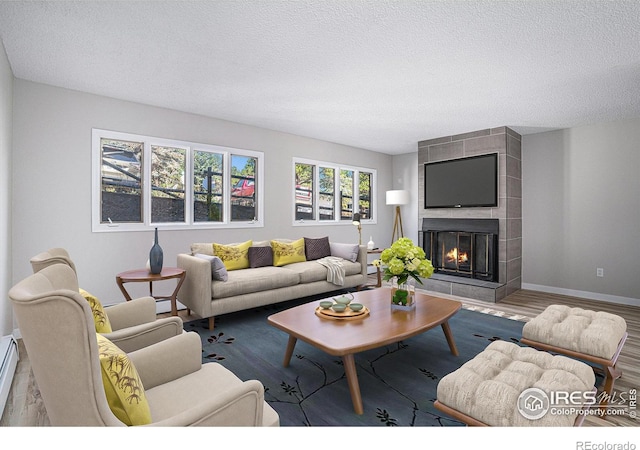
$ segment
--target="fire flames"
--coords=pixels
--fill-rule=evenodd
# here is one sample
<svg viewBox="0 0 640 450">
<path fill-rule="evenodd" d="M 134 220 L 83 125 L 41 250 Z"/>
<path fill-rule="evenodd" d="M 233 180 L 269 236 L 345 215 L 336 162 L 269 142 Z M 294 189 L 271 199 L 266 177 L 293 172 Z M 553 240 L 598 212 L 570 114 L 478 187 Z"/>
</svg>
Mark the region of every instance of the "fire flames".
<svg viewBox="0 0 640 450">
<path fill-rule="evenodd" d="M 465 252 L 459 252 L 458 248 L 456 247 L 446 253 L 445 258 L 447 263 L 451 263 L 464 264 L 468 262 L 468 254 Z"/>
</svg>

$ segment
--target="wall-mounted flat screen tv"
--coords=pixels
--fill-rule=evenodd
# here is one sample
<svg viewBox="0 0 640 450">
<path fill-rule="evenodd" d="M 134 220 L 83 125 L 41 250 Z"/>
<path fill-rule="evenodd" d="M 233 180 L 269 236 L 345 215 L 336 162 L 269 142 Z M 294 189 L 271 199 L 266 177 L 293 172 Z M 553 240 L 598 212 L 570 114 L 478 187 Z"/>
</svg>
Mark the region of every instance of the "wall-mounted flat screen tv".
<svg viewBox="0 0 640 450">
<path fill-rule="evenodd" d="M 498 203 L 498 153 L 489 154 L 429 163 L 424 164 L 424 189 L 425 209 L 434 208 L 488 207 L 496 207 Z"/>
</svg>

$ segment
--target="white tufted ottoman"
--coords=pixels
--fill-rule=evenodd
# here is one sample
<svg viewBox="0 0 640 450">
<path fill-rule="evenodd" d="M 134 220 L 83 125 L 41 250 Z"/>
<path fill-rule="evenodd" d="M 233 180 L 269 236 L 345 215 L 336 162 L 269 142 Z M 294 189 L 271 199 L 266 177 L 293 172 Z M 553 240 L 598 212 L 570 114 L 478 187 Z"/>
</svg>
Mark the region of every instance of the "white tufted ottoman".
<svg viewBox="0 0 640 450">
<path fill-rule="evenodd" d="M 539 315 L 523 326 L 521 343 L 543 350 L 561 354 L 589 362 L 602 367 L 605 377 L 603 390 L 609 396 L 602 396 L 601 405 L 606 404 L 613 391 L 614 381 L 621 376 L 622 372 L 616 368 L 616 363 L 628 334 L 625 320 L 621 317 L 610 313 L 573 308 L 563 305 L 550 305 Z"/>
<path fill-rule="evenodd" d="M 531 419 L 522 408 L 530 388 L 537 388 L 548 394 L 552 391 L 577 392 L 594 392 L 595 375 L 589 366 L 576 360 L 503 341 L 493 341 L 485 350 L 453 372 L 442 378 L 437 387 L 437 399 L 433 406 L 468 425 L 481 426 L 572 426 L 581 424 L 585 416 L 578 412 L 586 403 L 576 405 L 574 413 L 555 414 L 549 409 L 542 417 Z"/>
</svg>

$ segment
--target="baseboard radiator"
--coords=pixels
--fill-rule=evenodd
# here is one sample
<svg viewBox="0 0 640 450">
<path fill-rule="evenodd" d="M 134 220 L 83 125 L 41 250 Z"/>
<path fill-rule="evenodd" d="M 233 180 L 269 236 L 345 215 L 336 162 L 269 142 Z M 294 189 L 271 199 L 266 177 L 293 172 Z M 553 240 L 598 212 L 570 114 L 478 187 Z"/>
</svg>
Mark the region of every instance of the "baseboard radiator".
<svg viewBox="0 0 640 450">
<path fill-rule="evenodd" d="M 19 358 L 18 351 L 18 346 L 16 341 L 13 336 L 5 336 L 0 339 L 0 418 L 4 411 Z"/>
</svg>

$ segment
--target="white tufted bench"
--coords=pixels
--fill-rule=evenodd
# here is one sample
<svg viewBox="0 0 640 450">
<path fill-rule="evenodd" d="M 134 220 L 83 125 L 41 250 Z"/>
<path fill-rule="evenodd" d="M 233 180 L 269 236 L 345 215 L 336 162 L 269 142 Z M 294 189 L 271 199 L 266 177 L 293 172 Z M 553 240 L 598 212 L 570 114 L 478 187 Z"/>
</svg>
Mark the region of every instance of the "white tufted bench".
<svg viewBox="0 0 640 450">
<path fill-rule="evenodd" d="M 576 360 L 503 341 L 493 341 L 485 350 L 453 372 L 442 378 L 437 387 L 437 399 L 433 406 L 468 425 L 479 426 L 568 426 L 580 425 L 584 419 L 584 415 L 577 412 L 587 404 L 577 405 L 575 413 L 554 414 L 549 412 L 538 418 L 532 419 L 521 413 L 519 406 L 519 397 L 530 388 L 538 388 L 548 394 L 552 391 L 579 392 L 594 392 L 595 376 L 592 369 L 586 364 Z"/>
<path fill-rule="evenodd" d="M 623 373 L 616 366 L 617 361 L 628 334 L 625 320 L 621 317 L 613 314 L 569 307 L 564 305 L 550 305 L 539 315 L 523 326 L 521 343 L 538 349 L 561 354 L 589 362 L 603 368 L 605 378 L 602 390 L 608 394 L 602 397 L 601 405 L 605 405 L 612 394 L 614 382 Z"/>
</svg>

